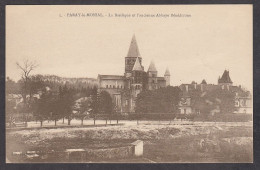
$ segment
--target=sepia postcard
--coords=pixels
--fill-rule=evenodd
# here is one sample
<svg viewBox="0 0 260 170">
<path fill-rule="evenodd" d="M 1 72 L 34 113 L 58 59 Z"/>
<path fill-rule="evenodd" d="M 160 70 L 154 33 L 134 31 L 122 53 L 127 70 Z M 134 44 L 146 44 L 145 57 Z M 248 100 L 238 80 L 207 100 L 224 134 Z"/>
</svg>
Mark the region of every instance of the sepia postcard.
<svg viewBox="0 0 260 170">
<path fill-rule="evenodd" d="M 6 64 L 5 91 L 6 163 L 253 163 L 253 5 L 237 5 L 6 5 Z"/>
</svg>

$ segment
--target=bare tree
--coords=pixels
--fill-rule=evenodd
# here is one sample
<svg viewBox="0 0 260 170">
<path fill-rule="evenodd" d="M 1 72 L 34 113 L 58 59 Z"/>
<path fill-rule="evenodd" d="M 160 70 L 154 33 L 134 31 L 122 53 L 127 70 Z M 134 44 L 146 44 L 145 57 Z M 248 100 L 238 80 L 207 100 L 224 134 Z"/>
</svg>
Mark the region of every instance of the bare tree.
<svg viewBox="0 0 260 170">
<path fill-rule="evenodd" d="M 27 59 L 25 60 L 24 60 L 22 64 L 18 63 L 18 62 L 16 63 L 17 67 L 21 70 L 21 78 L 23 83 L 22 94 L 25 106 L 26 105 L 27 105 L 26 95 L 27 95 L 29 83 L 30 78 L 30 74 L 37 66 L 38 68 L 38 64 L 34 61 L 30 61 Z"/>
</svg>

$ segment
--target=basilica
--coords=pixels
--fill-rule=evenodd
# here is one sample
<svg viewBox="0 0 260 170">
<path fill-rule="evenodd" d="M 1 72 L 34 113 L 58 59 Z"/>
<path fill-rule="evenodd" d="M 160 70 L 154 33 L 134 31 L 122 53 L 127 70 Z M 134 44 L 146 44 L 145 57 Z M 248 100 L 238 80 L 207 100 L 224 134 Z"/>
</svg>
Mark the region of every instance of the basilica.
<svg viewBox="0 0 260 170">
<path fill-rule="evenodd" d="M 115 109 L 119 112 L 135 112 L 135 102 L 138 94 L 143 90 L 152 90 L 168 86 L 170 85 L 170 73 L 168 67 L 165 72 L 164 77 L 159 77 L 157 70 L 153 61 L 151 61 L 150 65 L 147 71 L 145 71 L 142 65 L 142 58 L 140 54 L 135 35 L 133 35 L 127 55 L 125 58 L 125 71 L 124 75 L 98 75 L 98 92 L 104 91 L 104 90 L 108 92 L 111 96 L 115 105 Z"/>
</svg>

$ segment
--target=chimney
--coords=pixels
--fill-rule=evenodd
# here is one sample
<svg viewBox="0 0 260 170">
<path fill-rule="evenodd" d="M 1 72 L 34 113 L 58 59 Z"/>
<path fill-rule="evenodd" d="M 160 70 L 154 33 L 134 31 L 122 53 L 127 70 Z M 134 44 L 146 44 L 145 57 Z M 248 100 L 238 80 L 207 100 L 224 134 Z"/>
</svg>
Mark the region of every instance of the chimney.
<svg viewBox="0 0 260 170">
<path fill-rule="evenodd" d="M 186 85 L 186 90 L 188 93 L 188 85 Z"/>
<path fill-rule="evenodd" d="M 195 82 L 194 86 L 195 90 L 197 88 L 197 84 Z"/>
</svg>

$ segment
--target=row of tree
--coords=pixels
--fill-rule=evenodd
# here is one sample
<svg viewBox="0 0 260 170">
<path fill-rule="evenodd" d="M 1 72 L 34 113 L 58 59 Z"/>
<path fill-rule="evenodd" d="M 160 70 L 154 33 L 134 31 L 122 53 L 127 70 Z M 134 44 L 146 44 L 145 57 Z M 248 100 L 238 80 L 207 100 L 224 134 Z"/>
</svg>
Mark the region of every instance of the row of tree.
<svg viewBox="0 0 260 170">
<path fill-rule="evenodd" d="M 182 97 L 185 97 L 182 91 L 177 87 L 168 86 L 168 87 L 155 90 L 150 90 L 142 91 L 138 96 L 136 102 L 136 113 L 174 113 L 178 114 L 179 112 L 178 108 L 179 108 L 178 104 Z M 217 110 L 221 113 L 233 113 L 235 110 L 235 92 L 228 90 L 217 89 L 205 91 L 203 91 L 196 89 L 198 90 L 193 90 L 186 94 L 186 97 L 190 98 L 191 102 L 189 105 L 191 107 L 195 110 L 198 110 L 201 114 L 206 116 L 212 113 L 213 110 Z"/>
<path fill-rule="evenodd" d="M 233 113 L 235 110 L 235 92 L 229 91 L 231 90 L 213 89 L 215 90 L 211 90 L 200 92 L 202 91 L 196 90 L 195 90 L 190 93 L 191 99 L 191 104 L 193 108 L 200 111 L 201 115 L 207 116 L 212 113 L 213 110 L 218 110 L 220 114 L 221 113 L 228 113 L 226 114 Z"/>
<path fill-rule="evenodd" d="M 178 103 L 180 100 L 181 95 L 181 91 L 178 87 L 168 86 L 169 87 L 152 90 L 146 90 L 141 92 L 138 96 L 136 102 L 136 106 L 135 111 L 138 113 L 170 113 L 177 112 L 178 108 Z"/>
<path fill-rule="evenodd" d="M 6 99 L 6 114 L 8 118 L 9 116 L 10 122 L 16 113 L 21 116 L 23 111 L 27 116 L 29 112 L 32 114 L 35 120 L 41 122 L 41 127 L 45 120 L 53 120 L 56 126 L 58 120 L 63 119 L 63 124 L 65 117 L 68 121 L 68 126 L 73 118 L 80 119 L 83 126 L 83 120 L 89 117 L 94 117 L 98 114 L 112 114 L 114 110 L 113 111 L 113 106 L 112 99 L 107 91 L 102 91 L 99 95 L 97 92 L 97 88 L 95 87 L 91 89 L 91 93 L 88 95 L 83 92 L 85 91 L 75 91 L 74 89 L 68 88 L 66 86 L 60 86 L 58 92 L 54 91 L 50 89 L 43 88 L 42 93 L 39 99 L 35 98 L 29 102 L 27 109 L 17 109 L 15 101 Z"/>
</svg>

